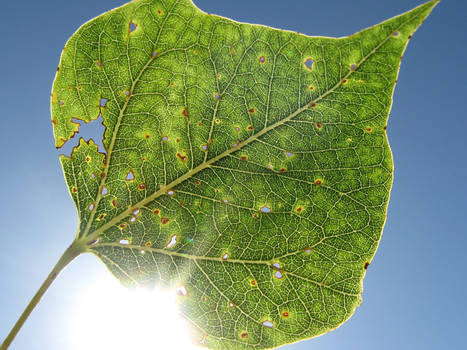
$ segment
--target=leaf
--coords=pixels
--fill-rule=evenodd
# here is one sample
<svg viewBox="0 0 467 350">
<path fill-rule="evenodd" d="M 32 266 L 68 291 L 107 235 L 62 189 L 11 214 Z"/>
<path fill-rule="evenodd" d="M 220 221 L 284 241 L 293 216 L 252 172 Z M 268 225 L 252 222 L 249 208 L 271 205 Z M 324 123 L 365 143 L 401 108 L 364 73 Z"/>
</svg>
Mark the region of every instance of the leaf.
<svg viewBox="0 0 467 350">
<path fill-rule="evenodd" d="M 99 153 L 95 142 L 82 140 L 69 157 L 61 157 L 66 180 L 80 217 L 76 241 L 86 243 L 86 250 L 97 255 L 121 282 L 128 286 L 155 286 L 177 288 L 183 315 L 190 322 L 196 342 L 212 349 L 270 348 L 323 334 L 345 322 L 361 303 L 362 281 L 380 240 L 392 182 L 393 162 L 385 131 L 401 57 L 410 37 L 438 2 L 430 2 L 366 30 L 344 38 L 312 37 L 258 25 L 245 24 L 201 12 L 190 0 L 136 0 L 87 22 L 73 35 L 64 48 L 52 93 L 52 119 L 57 148 L 61 146 L 79 130 L 78 120 L 88 123 L 102 115 L 106 129 L 103 141 L 106 153 Z"/>
</svg>

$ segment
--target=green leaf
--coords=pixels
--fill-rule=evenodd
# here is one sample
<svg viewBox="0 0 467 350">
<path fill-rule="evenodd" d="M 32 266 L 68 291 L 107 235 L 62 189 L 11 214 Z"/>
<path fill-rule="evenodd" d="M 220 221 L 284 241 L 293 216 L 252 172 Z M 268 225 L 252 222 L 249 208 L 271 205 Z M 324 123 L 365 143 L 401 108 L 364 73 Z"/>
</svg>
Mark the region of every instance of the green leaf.
<svg viewBox="0 0 467 350">
<path fill-rule="evenodd" d="M 362 281 L 380 240 L 392 183 L 393 162 L 385 130 L 401 58 L 410 37 L 436 4 L 436 0 L 346 38 L 312 37 L 258 25 L 244 24 L 202 12 L 189 0 L 136 0 L 100 16 L 83 25 L 65 45 L 53 88 L 51 105 L 56 147 L 60 147 L 78 131 L 77 119 L 88 123 L 102 115 L 106 129 L 103 142 L 106 154 L 99 153 L 95 142 L 82 140 L 69 157 L 61 157 L 66 180 L 80 217 L 76 241 L 86 243 L 86 250 L 96 254 L 122 283 L 129 286 L 170 287 L 178 290 L 182 314 L 192 326 L 194 341 L 211 349 L 270 348 L 323 334 L 345 322 L 361 303 Z"/>
</svg>

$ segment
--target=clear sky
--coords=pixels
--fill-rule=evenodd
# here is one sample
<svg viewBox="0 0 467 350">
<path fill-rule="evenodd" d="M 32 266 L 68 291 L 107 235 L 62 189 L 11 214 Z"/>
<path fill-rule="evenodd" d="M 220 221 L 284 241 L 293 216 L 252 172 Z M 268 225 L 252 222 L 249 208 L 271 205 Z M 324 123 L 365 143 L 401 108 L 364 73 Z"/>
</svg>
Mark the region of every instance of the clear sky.
<svg viewBox="0 0 467 350">
<path fill-rule="evenodd" d="M 380 247 L 367 273 L 362 305 L 351 319 L 337 330 L 318 338 L 284 347 L 283 350 L 328 349 L 366 350 L 421 349 L 460 349 L 465 347 L 467 330 L 466 226 L 467 176 L 467 114 L 464 104 L 467 100 L 467 1 L 443 0 L 413 37 L 404 56 L 388 128 L 388 133 L 395 160 L 395 177 L 386 226 Z M 0 65 L 2 71 L 0 89 L 0 157 L 1 161 L 0 206 L 0 340 L 4 337 L 61 254 L 72 240 L 76 231 L 77 215 L 66 188 L 53 139 L 49 110 L 49 94 L 61 51 L 66 41 L 82 23 L 125 2 L 121 0 L 39 1 L 3 1 L 0 11 L 1 46 Z M 332 36 L 348 35 L 419 5 L 420 0 L 292 0 L 282 1 L 260 0 L 195 0 L 196 4 L 203 10 L 246 22 L 263 24 L 313 35 Z M 97 336 L 99 328 L 76 334 L 79 327 L 95 318 L 91 312 L 99 312 L 99 301 L 86 309 L 83 305 L 83 295 L 90 292 L 98 301 L 112 300 L 111 290 L 103 290 L 99 284 L 112 278 L 102 263 L 91 255 L 78 257 L 59 277 L 19 334 L 11 350 L 64 350 L 85 349 L 77 345 L 76 337 Z M 114 335 L 121 338 L 127 335 L 127 319 L 116 319 Z M 155 326 L 151 333 L 156 350 L 158 337 L 164 337 Z M 90 309 L 88 320 L 79 312 Z M 104 342 L 100 349 L 107 350 Z"/>
</svg>

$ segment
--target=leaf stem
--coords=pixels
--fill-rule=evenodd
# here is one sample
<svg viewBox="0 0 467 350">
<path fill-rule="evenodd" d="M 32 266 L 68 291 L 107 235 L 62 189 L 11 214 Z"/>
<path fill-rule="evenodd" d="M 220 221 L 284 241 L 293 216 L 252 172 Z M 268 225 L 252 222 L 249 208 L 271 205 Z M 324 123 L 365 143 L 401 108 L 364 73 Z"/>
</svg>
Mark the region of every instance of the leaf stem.
<svg viewBox="0 0 467 350">
<path fill-rule="evenodd" d="M 7 350 L 29 316 L 58 275 L 67 265 L 85 250 L 82 242 L 74 241 L 62 255 L 57 263 L 27 306 L 13 327 L 8 335 L 0 346 L 0 350 Z"/>
</svg>

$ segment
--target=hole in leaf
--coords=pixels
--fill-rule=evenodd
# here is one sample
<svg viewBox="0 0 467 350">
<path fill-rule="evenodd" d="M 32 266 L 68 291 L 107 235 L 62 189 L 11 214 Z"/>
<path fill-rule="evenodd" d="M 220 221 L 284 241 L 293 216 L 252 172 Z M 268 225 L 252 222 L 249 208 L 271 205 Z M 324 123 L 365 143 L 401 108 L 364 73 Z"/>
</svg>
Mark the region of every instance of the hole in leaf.
<svg viewBox="0 0 467 350">
<path fill-rule="evenodd" d="M 135 180 L 135 177 L 133 172 L 131 171 L 129 171 L 126 176 L 125 179 L 127 181 L 131 181 Z"/>
<path fill-rule="evenodd" d="M 225 253 L 222 258 L 222 260 L 226 261 L 226 259 L 227 261 L 229 257 L 228 253 Z"/>
<path fill-rule="evenodd" d="M 104 98 L 101 98 L 100 101 L 100 107 L 106 107 L 107 103 L 108 100 Z"/>
<path fill-rule="evenodd" d="M 103 187 L 101 191 L 102 196 L 103 195 L 107 195 L 108 193 L 108 189 L 105 187 Z"/>
<path fill-rule="evenodd" d="M 130 219 L 130 223 L 131 221 L 132 223 L 136 221 L 136 217 L 131 217 Z"/>
<path fill-rule="evenodd" d="M 281 271 L 276 271 L 274 275 L 277 279 L 282 279 L 283 276 Z"/>
<path fill-rule="evenodd" d="M 274 326 L 273 322 L 271 321 L 265 321 L 261 324 L 264 326 L 268 328 L 273 328 Z"/>
<path fill-rule="evenodd" d="M 267 206 L 264 206 L 260 208 L 260 211 L 264 213 L 269 213 L 271 212 L 271 208 Z"/>
<path fill-rule="evenodd" d="M 88 206 L 88 210 L 91 211 L 94 209 L 94 204 L 92 203 Z"/>
<path fill-rule="evenodd" d="M 95 239 L 87 243 L 88 246 L 92 246 L 97 244 L 99 241 L 99 239 Z"/>
<path fill-rule="evenodd" d="M 273 262 L 273 267 L 275 267 L 277 269 L 281 269 L 281 267 L 280 263 L 276 262 L 274 264 Z"/>
<path fill-rule="evenodd" d="M 187 291 L 185 287 L 183 286 L 181 286 L 177 288 L 176 291 L 178 295 L 183 296 L 187 296 Z"/>
<path fill-rule="evenodd" d="M 70 157 L 74 147 L 78 147 L 80 138 L 83 138 L 84 140 L 88 140 L 92 139 L 97 146 L 100 153 L 105 154 L 106 152 L 102 142 L 105 129 L 103 122 L 102 114 L 99 114 L 98 118 L 87 123 L 81 120 L 72 117 L 72 122 L 78 124 L 78 131 L 73 137 L 66 141 L 64 145 L 59 149 L 61 154 Z"/>
<path fill-rule="evenodd" d="M 132 32 L 136 30 L 137 26 L 132 20 L 129 24 L 129 28 L 130 32 Z"/>
<path fill-rule="evenodd" d="M 168 136 L 163 136 L 162 139 L 162 141 L 167 142 L 168 140 Z"/>
<path fill-rule="evenodd" d="M 175 195 L 175 191 L 173 190 L 168 190 L 167 193 L 169 196 L 174 196 Z"/>
<path fill-rule="evenodd" d="M 311 70 L 314 62 L 312 58 L 307 58 L 304 63 L 307 69 Z"/>
<path fill-rule="evenodd" d="M 265 56 L 260 56 L 259 58 L 259 62 L 262 64 L 263 64 L 267 61 L 266 60 Z"/>
<path fill-rule="evenodd" d="M 118 242 L 122 245 L 129 245 L 129 240 L 127 239 L 123 239 Z"/>
<path fill-rule="evenodd" d="M 287 151 L 286 152 L 286 157 L 289 158 L 293 156 L 293 152 Z"/>
<path fill-rule="evenodd" d="M 171 248 L 177 244 L 177 237 L 176 235 L 172 235 L 170 238 L 170 242 L 168 243 L 166 247 L 169 248 Z"/>
</svg>

